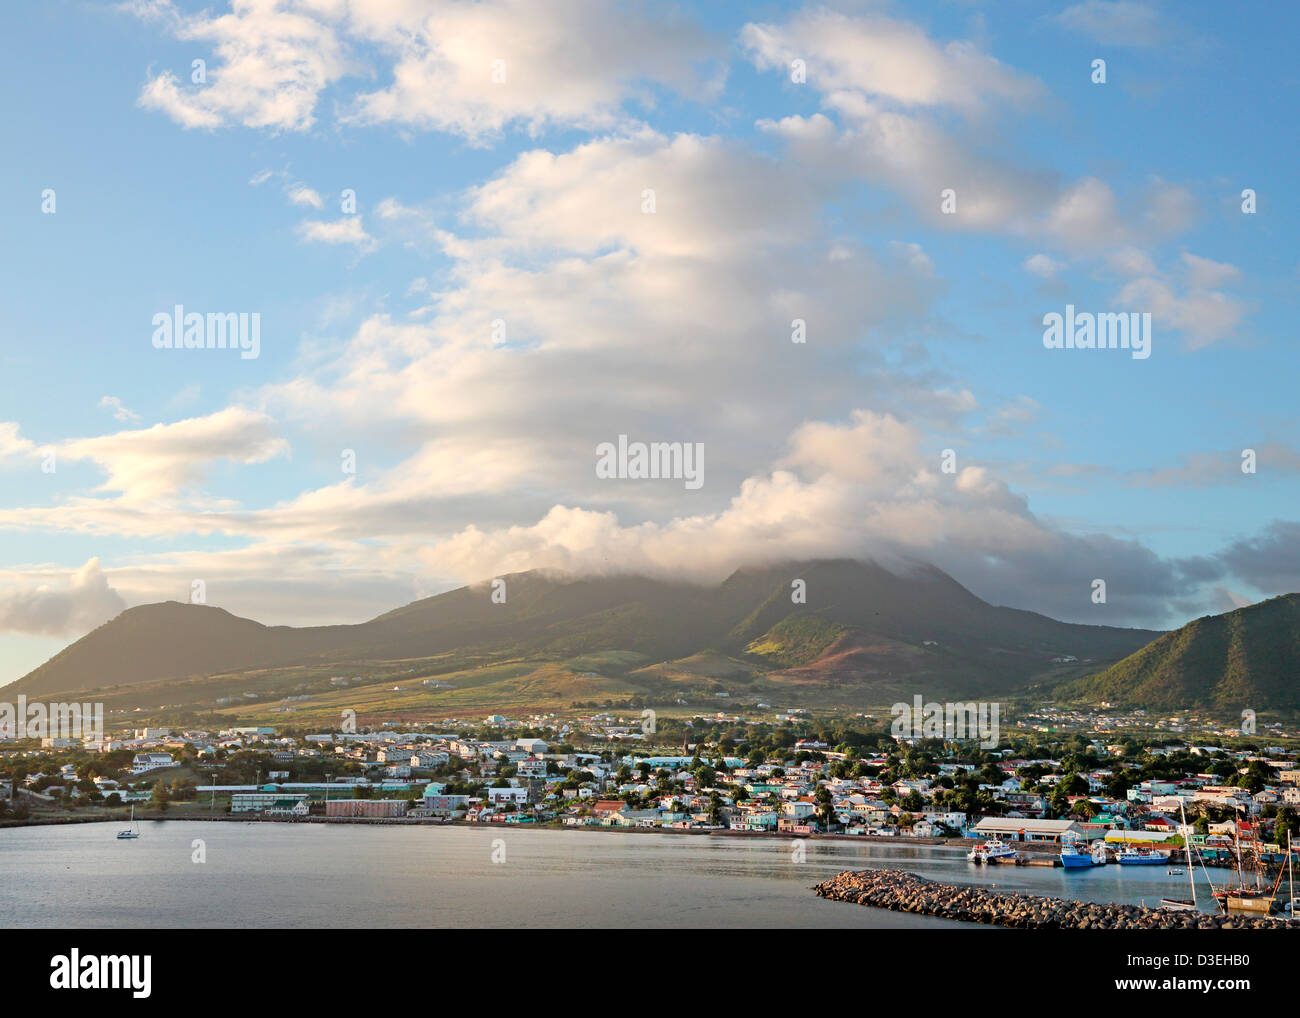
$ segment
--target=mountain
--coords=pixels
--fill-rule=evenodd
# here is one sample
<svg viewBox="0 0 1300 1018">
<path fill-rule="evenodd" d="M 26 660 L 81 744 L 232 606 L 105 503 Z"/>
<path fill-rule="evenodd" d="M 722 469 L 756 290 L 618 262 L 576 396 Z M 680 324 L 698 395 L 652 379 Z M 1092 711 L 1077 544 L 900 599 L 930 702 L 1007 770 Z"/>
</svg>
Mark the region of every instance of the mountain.
<svg viewBox="0 0 1300 1018">
<path fill-rule="evenodd" d="M 1112 702 L 1135 707 L 1162 708 L 1210 707 L 1227 709 L 1300 708 L 1300 594 L 1291 593 L 1216 616 L 1204 616 L 1160 637 L 1149 645 L 1099 673 L 1063 685 L 1056 693 L 1062 698 Z"/>
<path fill-rule="evenodd" d="M 12 694 L 23 693 L 30 697 L 71 690 L 80 690 L 212 674 L 301 662 L 350 644 L 348 632 L 361 627 L 342 626 L 315 628 L 269 627 L 215 607 L 169 602 L 132 607 L 86 635 L 16 682 L 4 688 Z"/>
<path fill-rule="evenodd" d="M 534 570 L 504 577 L 505 603 L 494 603 L 490 583 L 481 583 L 420 600 L 360 624 L 310 628 L 268 627 L 214 607 L 168 603 L 132 607 L 5 689 L 30 696 L 113 687 L 138 691 L 141 703 L 196 703 L 253 689 L 258 697 L 328 687 L 329 674 L 362 673 L 373 681 L 464 673 L 485 692 L 479 701 L 442 696 L 447 703 L 490 703 L 489 679 L 518 699 L 550 688 L 554 699 L 594 693 L 662 696 L 674 689 L 739 690 L 817 704 L 877 704 L 912 693 L 967 695 L 1010 691 L 1034 680 L 1055 680 L 1080 674 L 1081 666 L 1062 668 L 1060 657 L 1110 664 L 1159 636 L 1151 631 L 1061 623 L 1036 613 L 989 605 L 935 567 L 914 563 L 891 570 L 870 561 L 820 560 L 739 570 L 718 586 L 702 586 L 629 575 L 582 578 Z M 546 669 L 526 683 L 518 663 Z M 806 604 L 791 598 L 795 580 L 803 581 Z M 577 683 L 598 676 L 609 683 Z"/>
</svg>

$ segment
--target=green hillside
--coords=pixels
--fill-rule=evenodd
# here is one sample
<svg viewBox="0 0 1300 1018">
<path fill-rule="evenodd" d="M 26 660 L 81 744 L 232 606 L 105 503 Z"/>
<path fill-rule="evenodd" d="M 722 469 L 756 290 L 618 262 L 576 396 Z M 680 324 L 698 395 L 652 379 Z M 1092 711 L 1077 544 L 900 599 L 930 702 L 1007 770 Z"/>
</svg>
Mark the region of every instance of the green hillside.
<svg viewBox="0 0 1300 1018">
<path fill-rule="evenodd" d="M 1217 616 L 1204 616 L 1163 637 L 1101 672 L 1060 686 L 1056 694 L 1065 700 L 1107 701 L 1128 706 L 1158 708 L 1210 707 L 1227 709 L 1300 708 L 1300 594 L 1288 594 Z"/>
</svg>

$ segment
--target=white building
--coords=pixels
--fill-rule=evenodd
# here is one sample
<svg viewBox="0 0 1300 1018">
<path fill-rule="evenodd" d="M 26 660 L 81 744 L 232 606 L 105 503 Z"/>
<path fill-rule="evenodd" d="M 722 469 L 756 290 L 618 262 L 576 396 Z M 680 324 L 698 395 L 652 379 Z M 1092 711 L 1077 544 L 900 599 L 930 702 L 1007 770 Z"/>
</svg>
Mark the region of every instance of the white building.
<svg viewBox="0 0 1300 1018">
<path fill-rule="evenodd" d="M 169 768 L 176 765 L 170 753 L 141 753 L 134 755 L 131 773 L 136 775 L 159 769 Z"/>
</svg>

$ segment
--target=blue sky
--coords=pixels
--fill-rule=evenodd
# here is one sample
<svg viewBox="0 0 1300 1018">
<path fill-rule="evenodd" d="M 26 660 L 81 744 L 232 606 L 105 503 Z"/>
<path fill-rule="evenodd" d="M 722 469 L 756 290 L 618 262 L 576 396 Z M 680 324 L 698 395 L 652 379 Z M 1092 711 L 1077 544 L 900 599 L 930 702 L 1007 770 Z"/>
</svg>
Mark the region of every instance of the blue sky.
<svg viewBox="0 0 1300 1018">
<path fill-rule="evenodd" d="M 359 3 L 345 1 L 56 3 L 5 11 L 0 76 L 6 89 L 5 254 L 0 436 L 0 682 L 13 679 L 128 605 L 187 597 L 202 578 L 209 602 L 272 624 L 354 621 L 439 590 L 525 568 L 627 569 L 708 582 L 749 561 L 836 554 L 933 560 L 985 598 L 1079 621 L 1162 626 L 1300 588 L 1294 337 L 1297 215 L 1293 198 L 1296 13 L 1284 5 L 1132 2 L 835 4 Z M 707 482 L 696 492 L 670 481 L 601 481 L 593 473 L 595 445 L 618 437 L 704 443 Z M 1152 354 L 1043 348 L 1041 316 L 1065 307 L 1153 314 Z M 261 354 L 153 348 L 152 317 L 178 303 L 195 312 L 260 314 Z M 808 343 L 790 343 L 792 319 L 808 322 Z M 1091 600 L 1092 579 L 1107 580 L 1107 603 Z M 1242 189 L 1256 191 L 1257 212 L 1242 214 Z M 939 210 L 946 187 L 956 191 L 956 214 Z"/>
</svg>

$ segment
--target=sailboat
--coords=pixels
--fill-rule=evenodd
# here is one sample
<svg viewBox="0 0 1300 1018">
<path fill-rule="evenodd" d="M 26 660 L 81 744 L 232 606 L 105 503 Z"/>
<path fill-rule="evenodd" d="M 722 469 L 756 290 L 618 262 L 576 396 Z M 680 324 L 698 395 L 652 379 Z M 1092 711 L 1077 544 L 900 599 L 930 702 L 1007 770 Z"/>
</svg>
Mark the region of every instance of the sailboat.
<svg viewBox="0 0 1300 1018">
<path fill-rule="evenodd" d="M 1161 898 L 1160 908 L 1184 911 L 1197 911 L 1193 863 L 1191 851 L 1191 839 L 1186 820 L 1184 803 L 1180 800 L 1180 813 L 1182 821 L 1182 834 L 1184 838 L 1187 858 L 1187 869 L 1191 891 L 1191 900 L 1172 898 Z"/>
<path fill-rule="evenodd" d="M 131 826 L 118 832 L 116 838 L 120 840 L 140 838 L 140 834 L 138 828 L 134 820 L 134 804 L 132 804 L 131 811 Z"/>
<path fill-rule="evenodd" d="M 1252 867 L 1255 886 L 1247 886 L 1242 869 L 1242 849 L 1240 833 L 1242 823 L 1239 819 L 1234 823 L 1236 843 L 1237 886 L 1213 892 L 1215 898 L 1225 912 L 1237 912 L 1269 916 L 1275 909 L 1275 891 L 1265 890 L 1260 879 L 1260 847 L 1254 824 L 1246 824 L 1250 836 L 1249 846 L 1252 851 Z"/>
</svg>

